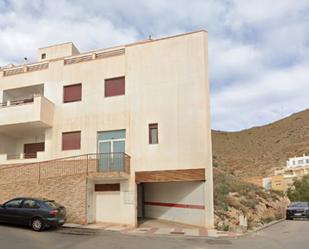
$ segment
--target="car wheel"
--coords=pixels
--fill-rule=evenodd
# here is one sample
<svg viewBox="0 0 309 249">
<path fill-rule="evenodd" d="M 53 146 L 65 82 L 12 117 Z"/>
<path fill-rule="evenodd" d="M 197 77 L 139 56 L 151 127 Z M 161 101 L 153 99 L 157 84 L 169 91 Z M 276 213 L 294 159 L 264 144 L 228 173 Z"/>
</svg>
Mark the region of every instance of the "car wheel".
<svg viewBox="0 0 309 249">
<path fill-rule="evenodd" d="M 44 223 L 43 223 L 42 219 L 38 218 L 33 218 L 31 224 L 31 226 L 33 230 L 39 232 L 37 231 L 42 231 L 44 227 Z"/>
</svg>

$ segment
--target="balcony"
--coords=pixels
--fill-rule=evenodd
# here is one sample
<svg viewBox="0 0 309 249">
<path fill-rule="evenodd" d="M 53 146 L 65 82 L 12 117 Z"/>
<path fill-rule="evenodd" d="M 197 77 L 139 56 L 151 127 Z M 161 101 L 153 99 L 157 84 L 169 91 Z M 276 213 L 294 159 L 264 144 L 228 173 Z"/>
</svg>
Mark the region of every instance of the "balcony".
<svg viewBox="0 0 309 249">
<path fill-rule="evenodd" d="M 43 96 L 37 95 L 32 98 L 15 101 L 8 101 L 4 103 L 0 103 L 0 132 L 9 134 L 14 135 L 14 132 L 20 130 L 24 130 L 36 128 L 45 128 L 52 127 L 53 125 L 54 104 Z"/>
</svg>

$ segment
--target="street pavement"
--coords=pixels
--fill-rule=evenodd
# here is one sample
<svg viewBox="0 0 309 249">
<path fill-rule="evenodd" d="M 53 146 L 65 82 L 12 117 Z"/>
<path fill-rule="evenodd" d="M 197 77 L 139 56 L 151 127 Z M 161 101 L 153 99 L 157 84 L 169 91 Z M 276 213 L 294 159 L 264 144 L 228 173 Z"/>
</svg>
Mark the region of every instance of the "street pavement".
<svg viewBox="0 0 309 249">
<path fill-rule="evenodd" d="M 302 249 L 309 248 L 309 221 L 284 221 L 260 231 L 236 238 L 223 238 L 219 239 L 213 238 L 191 238 L 179 235 L 172 236 L 144 235 L 130 235 L 109 231 L 99 231 L 71 232 L 65 229 L 44 231 L 39 233 L 33 232 L 27 228 L 0 225 L 0 249 L 16 249 L 20 248 L 25 249 L 90 249 L 183 249 L 196 249 L 206 248 L 215 249 L 223 248 L 234 249 Z"/>
</svg>

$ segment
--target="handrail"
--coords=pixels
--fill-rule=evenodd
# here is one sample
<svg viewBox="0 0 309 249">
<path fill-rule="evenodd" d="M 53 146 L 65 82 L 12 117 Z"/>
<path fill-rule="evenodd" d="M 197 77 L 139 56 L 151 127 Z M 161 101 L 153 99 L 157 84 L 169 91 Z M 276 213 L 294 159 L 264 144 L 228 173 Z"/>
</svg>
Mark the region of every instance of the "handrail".
<svg viewBox="0 0 309 249">
<path fill-rule="evenodd" d="M 117 153 L 97 153 L 87 154 L 43 161 L 11 165 L 6 165 L 0 166 L 0 184 L 15 182 L 26 181 L 28 180 L 40 182 L 41 179 L 46 179 L 56 177 L 73 176 L 82 174 L 87 175 L 114 172 L 122 172 L 130 174 L 130 156 L 122 152 Z"/>
</svg>

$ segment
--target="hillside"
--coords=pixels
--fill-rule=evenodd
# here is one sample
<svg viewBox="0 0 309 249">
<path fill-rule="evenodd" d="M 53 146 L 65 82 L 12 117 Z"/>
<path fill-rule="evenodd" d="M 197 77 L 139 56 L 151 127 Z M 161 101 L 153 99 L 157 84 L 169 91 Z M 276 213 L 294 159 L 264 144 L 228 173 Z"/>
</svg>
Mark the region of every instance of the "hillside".
<svg viewBox="0 0 309 249">
<path fill-rule="evenodd" d="M 214 193 L 215 215 L 215 227 L 219 230 L 239 231 L 240 227 L 239 226 L 240 216 L 243 215 L 247 217 L 248 225 L 248 229 L 254 229 L 262 226 L 272 221 L 283 218 L 285 209 L 289 202 L 289 201 L 282 193 L 275 191 L 265 191 L 261 188 L 252 184 L 241 181 L 239 178 L 229 174 L 228 172 L 221 170 L 218 167 L 214 169 Z"/>
<path fill-rule="evenodd" d="M 276 122 L 260 127 L 255 127 L 237 132 L 212 131 L 214 166 L 227 171 L 236 176 L 241 177 L 266 176 L 272 174 L 275 168 L 284 168 L 287 158 L 295 156 L 299 156 L 305 153 L 309 154 L 309 108 L 307 110 L 297 113 Z"/>
</svg>

